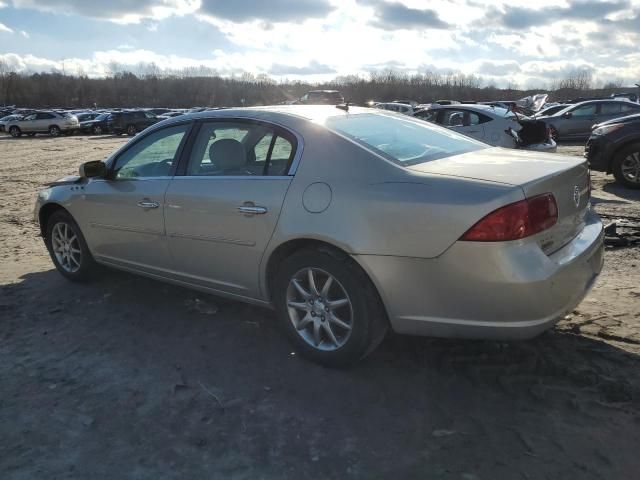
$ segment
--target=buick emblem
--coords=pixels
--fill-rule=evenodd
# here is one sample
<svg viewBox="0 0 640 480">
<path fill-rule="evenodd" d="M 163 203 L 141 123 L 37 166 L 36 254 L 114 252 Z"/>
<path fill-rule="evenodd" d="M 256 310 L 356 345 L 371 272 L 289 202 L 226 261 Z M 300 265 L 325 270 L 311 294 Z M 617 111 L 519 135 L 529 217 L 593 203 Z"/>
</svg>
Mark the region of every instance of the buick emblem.
<svg viewBox="0 0 640 480">
<path fill-rule="evenodd" d="M 579 187 L 578 186 L 574 186 L 573 195 L 573 200 L 576 207 L 578 207 L 580 203 L 580 196 L 581 196 Z"/>
</svg>

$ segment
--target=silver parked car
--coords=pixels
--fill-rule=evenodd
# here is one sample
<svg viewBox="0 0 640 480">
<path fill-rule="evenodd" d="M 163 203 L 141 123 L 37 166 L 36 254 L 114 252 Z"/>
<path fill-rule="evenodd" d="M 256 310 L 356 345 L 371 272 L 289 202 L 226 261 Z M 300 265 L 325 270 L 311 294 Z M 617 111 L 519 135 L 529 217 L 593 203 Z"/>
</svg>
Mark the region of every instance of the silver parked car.
<svg viewBox="0 0 640 480">
<path fill-rule="evenodd" d="M 592 126 L 616 118 L 632 115 L 640 112 L 640 104 L 635 103 L 627 100 L 590 100 L 571 105 L 551 115 L 541 116 L 536 118 L 545 121 L 549 126 L 553 140 L 586 139 L 591 135 Z"/>
<path fill-rule="evenodd" d="M 79 129 L 79 123 L 76 117 L 66 112 L 38 111 L 33 113 L 26 115 L 20 119 L 12 120 L 5 125 L 5 130 L 13 137 L 20 137 L 23 133 L 33 137 L 38 133 L 47 133 L 51 136 L 56 137 L 62 134 L 67 134 L 75 132 Z"/>
<path fill-rule="evenodd" d="M 589 170 L 583 158 L 496 148 L 421 120 L 382 110 L 326 106 L 282 106 L 211 111 L 168 119 L 142 132 L 103 162 L 95 161 L 82 164 L 79 176 L 61 179 L 39 193 L 34 211 L 55 266 L 67 279 L 87 280 L 98 263 L 239 300 L 276 308 L 281 325 L 296 348 L 310 359 L 329 365 L 345 365 L 367 355 L 382 339 L 388 328 L 404 334 L 500 339 L 530 338 L 549 328 L 581 301 L 601 270 L 603 255 L 602 224 L 590 208 Z"/>
</svg>

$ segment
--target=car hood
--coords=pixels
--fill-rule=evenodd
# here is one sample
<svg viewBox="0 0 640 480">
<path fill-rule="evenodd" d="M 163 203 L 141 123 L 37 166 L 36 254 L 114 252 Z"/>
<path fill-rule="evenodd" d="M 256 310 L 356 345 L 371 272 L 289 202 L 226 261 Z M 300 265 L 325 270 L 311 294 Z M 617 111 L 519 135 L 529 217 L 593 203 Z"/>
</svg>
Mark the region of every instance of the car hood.
<svg viewBox="0 0 640 480">
<path fill-rule="evenodd" d="M 471 152 L 463 154 L 422 163 L 409 167 L 410 171 L 418 173 L 435 174 L 474 179 L 518 186 L 523 186 L 539 180 L 573 168 L 586 162 L 582 157 L 561 155 L 502 148 L 495 147 Z"/>
</svg>

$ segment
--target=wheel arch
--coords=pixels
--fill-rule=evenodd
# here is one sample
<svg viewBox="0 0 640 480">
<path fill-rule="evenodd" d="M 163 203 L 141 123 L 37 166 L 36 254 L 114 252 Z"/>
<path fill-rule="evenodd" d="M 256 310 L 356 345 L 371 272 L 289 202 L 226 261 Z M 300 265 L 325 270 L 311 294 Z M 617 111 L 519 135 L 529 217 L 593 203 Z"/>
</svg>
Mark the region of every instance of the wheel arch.
<svg viewBox="0 0 640 480">
<path fill-rule="evenodd" d="M 46 238 L 46 227 L 48 220 L 55 212 L 59 211 L 63 211 L 70 215 L 71 215 L 68 210 L 58 203 L 51 202 L 46 204 L 45 204 L 39 209 L 38 214 L 39 225 L 41 234 L 43 238 Z"/>
<path fill-rule="evenodd" d="M 268 301 L 272 302 L 272 286 L 274 281 L 278 266 L 284 259 L 300 250 L 310 248 L 316 248 L 329 254 L 340 260 L 350 259 L 363 273 L 370 281 L 383 307 L 388 322 L 389 314 L 386 301 L 378 283 L 369 270 L 358 259 L 358 255 L 352 255 L 343 248 L 328 241 L 312 238 L 304 237 L 300 238 L 290 239 L 282 243 L 272 250 L 266 263 L 263 274 L 264 284 L 264 292 Z"/>
<path fill-rule="evenodd" d="M 638 145 L 640 148 L 640 140 L 637 136 L 634 138 L 630 138 L 619 145 L 612 153 L 608 162 L 607 169 L 607 174 L 611 174 L 613 170 L 613 164 L 618 155 L 625 149 L 634 145 Z"/>
</svg>

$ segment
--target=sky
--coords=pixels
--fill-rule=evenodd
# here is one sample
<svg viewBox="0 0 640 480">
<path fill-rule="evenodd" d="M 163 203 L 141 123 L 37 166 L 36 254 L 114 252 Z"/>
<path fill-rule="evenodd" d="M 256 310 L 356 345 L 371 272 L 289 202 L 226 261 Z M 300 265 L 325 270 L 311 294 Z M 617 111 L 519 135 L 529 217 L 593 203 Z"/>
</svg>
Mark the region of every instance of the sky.
<svg viewBox="0 0 640 480">
<path fill-rule="evenodd" d="M 487 84 L 525 88 L 545 87 L 574 71 L 591 71 L 596 82 L 617 81 L 629 87 L 640 81 L 640 0 L 539 0 L 533 1 L 471 0 L 84 0 L 0 0 L 0 61 L 16 72 L 55 71 L 99 77 L 121 70 L 143 71 L 147 68 L 169 71 L 202 66 L 221 75 L 264 74 L 276 80 L 301 80 L 319 82 L 347 75 L 364 75 L 390 69 L 409 74 L 427 72 L 476 74 Z"/>
</svg>

